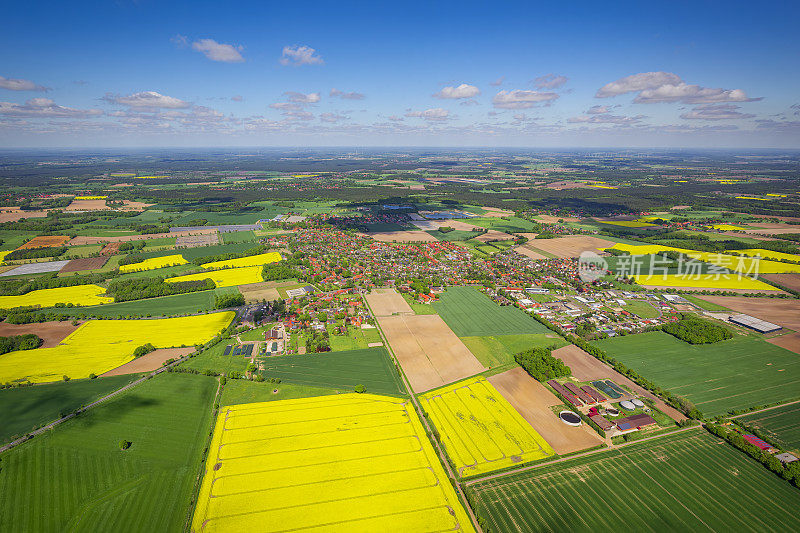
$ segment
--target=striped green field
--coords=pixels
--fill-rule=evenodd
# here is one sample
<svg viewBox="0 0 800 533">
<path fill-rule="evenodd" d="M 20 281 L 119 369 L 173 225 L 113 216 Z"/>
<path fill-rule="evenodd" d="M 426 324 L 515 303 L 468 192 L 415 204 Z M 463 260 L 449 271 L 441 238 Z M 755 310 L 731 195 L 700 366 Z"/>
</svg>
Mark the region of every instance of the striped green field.
<svg viewBox="0 0 800 533">
<path fill-rule="evenodd" d="M 693 402 L 705 416 L 714 416 L 731 411 L 796 399 L 800 394 L 800 356 L 752 335 L 741 336 L 707 345 L 691 345 L 663 332 L 648 332 L 639 334 L 600 340 L 593 343 L 615 359 L 662 387 Z"/>
<path fill-rule="evenodd" d="M 562 462 L 521 473 L 488 480 L 471 485 L 467 490 L 479 513 L 489 522 L 491 531 L 508 532 L 550 531 L 555 532 L 637 531 L 790 531 L 800 529 L 800 516 L 795 512 L 800 506 L 800 492 L 755 461 L 701 429 L 686 432 Z"/>
<path fill-rule="evenodd" d="M 199 313 L 215 309 L 216 296 L 238 290 L 234 287 L 167 296 L 87 307 L 69 308 L 54 308 L 49 310 L 57 313 L 72 316 L 94 316 L 100 318 L 162 316 L 172 316 Z"/>
<path fill-rule="evenodd" d="M 58 532 L 69 531 L 182 531 L 188 513 L 192 492 L 211 423 L 211 405 L 217 386 L 216 379 L 197 375 L 165 373 L 135 387 L 128 392 L 63 424 L 53 430 L 3 454 L 0 478 L 0 528 L 4 531 Z M 119 442 L 124 439 L 133 443 L 128 450 L 121 450 Z"/>
<path fill-rule="evenodd" d="M 738 419 L 746 424 L 759 428 L 770 437 L 774 444 L 779 445 L 789 450 L 800 451 L 800 402 L 788 405 L 781 406 L 761 412 L 743 416 Z"/>
<path fill-rule="evenodd" d="M 532 334 L 549 333 L 550 331 L 523 311 L 512 306 L 500 306 L 473 287 L 449 287 L 440 297 L 439 301 L 433 303 L 434 308 L 456 335 L 460 337 L 523 334 Z"/>
</svg>

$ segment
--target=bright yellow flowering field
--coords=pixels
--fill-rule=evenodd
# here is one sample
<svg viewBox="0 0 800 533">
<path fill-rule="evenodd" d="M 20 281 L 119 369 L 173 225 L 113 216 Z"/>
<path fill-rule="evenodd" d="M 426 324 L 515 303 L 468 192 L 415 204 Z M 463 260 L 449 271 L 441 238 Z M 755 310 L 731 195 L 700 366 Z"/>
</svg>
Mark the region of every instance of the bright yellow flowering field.
<svg viewBox="0 0 800 533">
<path fill-rule="evenodd" d="M 723 231 L 730 231 L 742 230 L 746 229 L 739 226 L 738 226 L 726 224 L 713 224 L 715 225 L 710 225 L 711 228 Z"/>
<path fill-rule="evenodd" d="M 783 259 L 793 261 L 800 261 L 800 255 L 784 253 L 765 249 L 743 249 L 741 250 L 730 250 L 726 252 L 732 255 L 741 254 L 752 256 L 760 255 L 762 258 L 771 259 L 775 259 L 779 260 Z"/>
<path fill-rule="evenodd" d="M 235 268 L 242 267 L 259 266 L 280 261 L 282 259 L 280 253 L 276 252 L 269 252 L 267 253 L 261 254 L 234 259 L 207 263 L 203 264 L 202 267 L 208 269 L 212 269 Z"/>
<path fill-rule="evenodd" d="M 8 309 L 23 306 L 30 306 L 51 307 L 58 303 L 71 304 L 82 306 L 96 305 L 113 302 L 113 298 L 102 296 L 105 292 L 105 288 L 93 284 L 37 290 L 22 295 L 14 296 L 0 296 L 0 309 Z"/>
<path fill-rule="evenodd" d="M 329 531 L 461 531 L 468 533 L 474 530 L 427 437 L 415 410 L 408 400 L 367 394 L 349 394 L 237 405 L 221 408 L 206 463 L 206 470 L 192 524 L 193 532 L 242 531 Z"/>
<path fill-rule="evenodd" d="M 639 275 L 633 276 L 639 285 L 681 288 L 705 288 L 725 290 L 732 289 L 746 289 L 757 290 L 778 291 L 779 289 L 770 285 L 746 276 L 739 276 L 735 274 L 730 274 L 726 276 L 721 276 L 717 280 L 715 275 L 703 274 L 698 276 L 668 275 L 664 276 L 660 274 L 654 275 Z"/>
<path fill-rule="evenodd" d="M 55 347 L 11 352 L 0 356 L 0 383 L 27 380 L 34 382 L 47 382 L 61 380 L 64 375 L 74 378 L 87 378 L 91 372 L 99 375 L 133 360 L 132 352 L 138 347 L 150 342 L 158 348 L 188 346 L 207 342 L 228 325 L 236 314 L 231 311 L 204 315 L 151 320 L 92 320 L 85 323 Z"/>
<path fill-rule="evenodd" d="M 667 250 L 677 251 L 686 255 L 691 258 L 717 265 L 721 267 L 739 272 L 764 274 L 769 273 L 789 273 L 800 272 L 800 265 L 784 263 L 761 259 L 742 257 L 734 255 L 709 252 L 704 252 L 661 245 L 650 244 L 646 245 L 630 245 L 618 243 L 611 248 L 630 252 L 633 255 L 645 255 Z"/>
<path fill-rule="evenodd" d="M 150 258 L 138 263 L 134 263 L 120 266 L 119 269 L 121 273 L 133 272 L 151 270 L 166 267 L 187 264 L 188 262 L 182 255 L 178 254 L 171 255 L 160 257 Z"/>
<path fill-rule="evenodd" d="M 217 287 L 223 287 L 262 282 L 262 266 L 250 266 L 252 267 L 235 268 L 219 270 L 168 278 L 164 281 L 171 282 L 192 281 L 210 278 L 214 281 Z"/>
<path fill-rule="evenodd" d="M 554 455 L 553 449 L 485 378 L 477 376 L 425 394 L 420 397 L 423 409 L 429 413 L 431 420 L 438 430 L 447 453 L 462 476 L 476 475 L 511 466 L 518 463 L 540 459 Z"/>
<path fill-rule="evenodd" d="M 77 196 L 73 199 L 78 200 L 95 200 L 104 199 L 108 198 L 108 196 Z"/>
</svg>

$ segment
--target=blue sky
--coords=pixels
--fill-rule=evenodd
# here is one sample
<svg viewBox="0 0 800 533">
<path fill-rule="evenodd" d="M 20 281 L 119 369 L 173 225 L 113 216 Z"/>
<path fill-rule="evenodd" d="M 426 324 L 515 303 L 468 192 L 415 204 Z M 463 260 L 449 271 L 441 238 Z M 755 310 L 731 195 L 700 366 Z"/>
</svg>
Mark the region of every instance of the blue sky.
<svg viewBox="0 0 800 533">
<path fill-rule="evenodd" d="M 140 1 L 7 4 L 0 42 L 0 141 L 5 146 L 398 146 L 579 146 L 800 147 L 800 45 L 795 26 L 800 10 L 797 2 L 725 3 L 711 2 L 631 3 L 479 3 L 475 2 L 373 3 L 160 2 Z"/>
</svg>

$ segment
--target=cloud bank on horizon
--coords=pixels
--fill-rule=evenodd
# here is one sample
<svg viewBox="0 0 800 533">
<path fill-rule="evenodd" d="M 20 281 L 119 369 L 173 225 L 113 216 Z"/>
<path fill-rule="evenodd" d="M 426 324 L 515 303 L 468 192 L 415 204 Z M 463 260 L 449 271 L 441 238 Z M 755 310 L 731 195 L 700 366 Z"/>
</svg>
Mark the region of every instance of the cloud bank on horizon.
<svg viewBox="0 0 800 533">
<path fill-rule="evenodd" d="M 104 26 L 82 35 L 65 20 L 53 36 L 24 21 L 35 17 L 21 8 L 10 14 L 11 29 L 0 41 L 31 44 L 0 68 L 0 138 L 7 146 L 176 145 L 434 145 L 800 147 L 800 73 L 786 66 L 800 47 L 777 32 L 785 17 L 764 15 L 752 21 L 751 31 L 736 46 L 719 38 L 729 32 L 724 15 L 715 22 L 672 30 L 665 16 L 656 37 L 643 29 L 632 30 L 628 48 L 596 40 L 591 27 L 551 18 L 553 26 L 532 37 L 521 22 L 500 13 L 488 19 L 496 29 L 455 41 L 449 31 L 425 32 L 430 23 L 408 14 L 402 31 L 379 25 L 379 13 L 363 14 L 354 21 L 309 5 L 293 8 L 307 16 L 303 23 L 293 21 L 288 10 L 271 28 L 260 26 L 263 19 L 198 11 L 191 17 L 151 20 L 157 6 L 141 3 L 113 7 L 144 26 L 136 41 L 106 33 L 108 46 L 96 46 Z M 561 48 L 539 46 L 556 35 L 568 43 Z M 46 46 L 71 34 L 75 45 Z M 469 14 L 450 13 L 454 24 L 468 22 Z M 619 14 L 610 23 L 622 28 L 631 22 Z M 336 33 L 323 29 L 338 21 Z M 576 50 L 592 56 L 582 60 Z"/>
</svg>

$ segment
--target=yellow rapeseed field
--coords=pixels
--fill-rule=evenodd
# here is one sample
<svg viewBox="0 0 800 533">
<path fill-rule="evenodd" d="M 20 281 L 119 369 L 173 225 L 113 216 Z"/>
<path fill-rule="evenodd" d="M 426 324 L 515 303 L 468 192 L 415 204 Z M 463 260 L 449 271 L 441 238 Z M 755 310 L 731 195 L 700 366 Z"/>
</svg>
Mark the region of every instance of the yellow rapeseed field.
<svg viewBox="0 0 800 533">
<path fill-rule="evenodd" d="M 187 264 L 188 262 L 181 254 L 174 254 L 166 256 L 151 258 L 141 262 L 120 266 L 119 269 L 121 273 L 133 272 L 151 270 L 166 267 Z"/>
<path fill-rule="evenodd" d="M 250 266 L 252 267 L 234 268 L 212 271 L 167 278 L 165 282 L 175 282 L 190 281 L 206 279 L 212 279 L 215 283 L 217 287 L 223 287 L 234 286 L 253 283 L 258 283 L 263 281 L 261 266 Z"/>
<path fill-rule="evenodd" d="M 718 278 L 714 275 L 709 274 L 693 275 L 689 276 L 669 274 L 665 276 L 660 274 L 655 275 L 638 275 L 634 276 L 637 283 L 646 286 L 652 286 L 682 288 L 704 288 L 724 290 L 741 289 L 774 291 L 778 291 L 778 289 L 770 285 L 746 276 L 739 276 L 735 274 L 723 275 Z"/>
<path fill-rule="evenodd" d="M 727 253 L 732 255 L 743 254 L 749 256 L 761 256 L 762 258 L 779 260 L 783 259 L 791 261 L 800 261 L 800 255 L 780 252 L 764 249 L 743 249 L 741 250 L 728 250 Z"/>
<path fill-rule="evenodd" d="M 800 265 L 767 260 L 713 252 L 704 252 L 661 245 L 650 244 L 646 245 L 630 245 L 618 243 L 611 248 L 630 252 L 631 255 L 646 255 L 669 250 L 680 252 L 693 259 L 716 265 L 737 272 L 753 274 L 782 273 L 791 273 L 800 272 Z"/>
<path fill-rule="evenodd" d="M 113 302 L 113 298 L 102 296 L 105 292 L 105 288 L 93 284 L 37 290 L 18 296 L 0 296 L 0 309 L 10 309 L 15 307 L 30 306 L 51 307 L 59 303 L 81 306 L 95 305 Z"/>
<path fill-rule="evenodd" d="M 741 231 L 745 229 L 741 227 L 733 225 L 725 224 L 713 224 L 715 225 L 710 225 L 711 228 L 723 231 Z"/>
<path fill-rule="evenodd" d="M 266 253 L 229 260 L 218 261 L 202 264 L 202 268 L 211 269 L 236 268 L 242 267 L 259 266 L 272 263 L 278 262 L 282 259 L 280 253 L 276 252 L 270 252 Z"/>
<path fill-rule="evenodd" d="M 75 196 L 74 200 L 93 200 L 106 199 L 109 197 L 107 196 Z"/>
<path fill-rule="evenodd" d="M 438 430 L 447 453 L 462 476 L 476 475 L 511 466 L 515 464 L 545 458 L 555 454 L 553 449 L 484 377 L 474 377 L 425 394 L 420 397 L 422 406 Z"/>
<path fill-rule="evenodd" d="M 408 400 L 367 394 L 350 394 L 235 405 L 220 410 L 206 464 L 206 470 L 192 524 L 193 532 L 246 531 L 354 531 L 458 531 L 468 533 L 474 530 L 426 435 L 418 416 Z"/>
<path fill-rule="evenodd" d="M 158 348 L 177 347 L 183 345 L 193 345 L 207 342 L 228 325 L 236 314 L 230 311 L 205 315 L 151 320 L 92 320 L 85 323 L 66 338 L 56 347 L 11 352 L 0 356 L 0 383 L 27 380 L 35 383 L 61 380 L 64 375 L 74 378 L 86 378 L 91 373 L 99 375 L 133 360 L 132 352 L 139 346 L 150 343 Z"/>
</svg>

